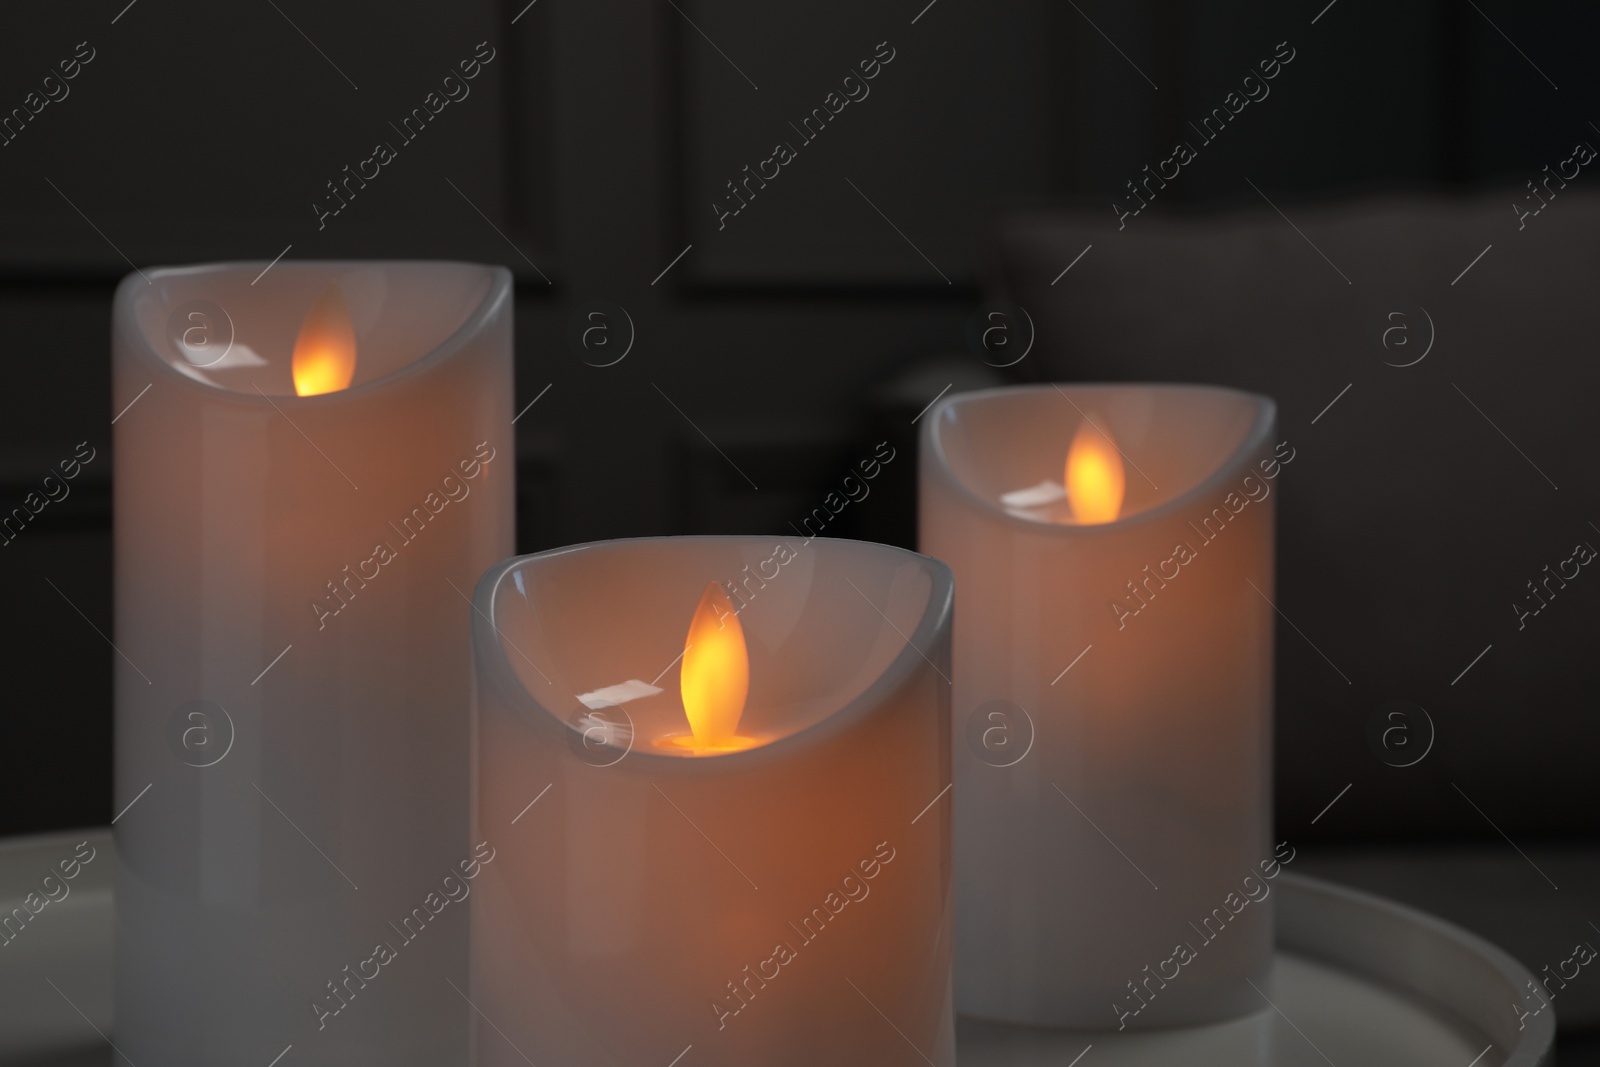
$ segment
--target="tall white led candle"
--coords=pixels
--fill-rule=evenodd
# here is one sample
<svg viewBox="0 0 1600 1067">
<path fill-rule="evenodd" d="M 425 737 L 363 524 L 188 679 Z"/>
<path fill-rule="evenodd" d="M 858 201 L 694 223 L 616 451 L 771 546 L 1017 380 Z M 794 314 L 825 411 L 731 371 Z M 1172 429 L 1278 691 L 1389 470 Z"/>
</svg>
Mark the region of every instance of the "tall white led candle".
<svg viewBox="0 0 1600 1067">
<path fill-rule="evenodd" d="M 444 981 L 466 987 L 465 865 L 473 861 L 468 840 L 470 595 L 480 573 L 512 549 L 511 283 L 504 269 L 445 263 L 280 262 L 153 270 L 128 276 L 117 292 L 114 317 L 116 750 L 117 874 L 116 1045 L 135 1062 L 184 1067 L 271 1062 L 292 1044 L 292 1064 L 463 1064 L 469 1009 Z"/>
<path fill-rule="evenodd" d="M 1275 404 L 1263 397 L 1203 386 L 1043 386 L 954 395 L 927 417 L 921 451 L 920 548 L 952 566 L 960 594 L 954 641 L 955 822 L 958 1010 L 997 1020 L 1097 1030 L 1203 1022 L 1257 1010 L 1273 947 L 1269 875 L 1278 872 L 1270 835 L 1274 492 L 1293 447 L 1274 444 Z"/>
</svg>

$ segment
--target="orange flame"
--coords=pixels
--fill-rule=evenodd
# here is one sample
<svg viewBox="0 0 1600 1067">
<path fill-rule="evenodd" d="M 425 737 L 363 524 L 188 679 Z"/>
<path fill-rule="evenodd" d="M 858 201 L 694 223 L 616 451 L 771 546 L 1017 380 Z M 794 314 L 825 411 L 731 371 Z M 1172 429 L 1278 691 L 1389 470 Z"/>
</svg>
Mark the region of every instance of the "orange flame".
<svg viewBox="0 0 1600 1067">
<path fill-rule="evenodd" d="M 1125 492 L 1125 473 L 1119 453 L 1109 437 L 1098 430 L 1087 419 L 1077 430 L 1067 456 L 1065 467 L 1065 484 L 1069 504 L 1077 522 L 1081 524 L 1100 524 L 1112 522 L 1119 516 Z"/>
<path fill-rule="evenodd" d="M 680 690 L 684 709 L 697 745 L 703 748 L 729 748 L 738 746 L 737 730 L 748 692 L 749 660 L 742 628 L 727 595 L 717 583 L 711 581 L 705 589 L 688 630 L 680 675 Z"/>
<path fill-rule="evenodd" d="M 293 350 L 292 369 L 295 391 L 298 396 L 310 396 L 343 390 L 349 386 L 354 374 L 356 359 L 356 343 L 352 321 L 343 295 L 336 283 L 329 283 L 306 316 Z"/>
</svg>

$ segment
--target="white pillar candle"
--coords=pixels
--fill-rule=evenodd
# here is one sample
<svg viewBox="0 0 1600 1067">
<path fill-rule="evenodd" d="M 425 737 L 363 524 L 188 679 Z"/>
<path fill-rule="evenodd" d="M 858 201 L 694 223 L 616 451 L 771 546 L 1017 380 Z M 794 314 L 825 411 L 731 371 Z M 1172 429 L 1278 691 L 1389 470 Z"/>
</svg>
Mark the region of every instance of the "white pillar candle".
<svg viewBox="0 0 1600 1067">
<path fill-rule="evenodd" d="M 1275 404 L 1265 398 L 1210 386 L 1041 386 L 992 390 L 951 397 L 929 414 L 921 443 L 920 548 L 952 566 L 961 595 L 954 640 L 955 828 L 958 1010 L 998 1020 L 1092 1030 L 1170 1025 L 1226 1018 L 1262 1006 L 1249 981 L 1261 984 L 1270 964 L 1272 921 L 1263 863 L 1277 870 L 1270 844 L 1274 488 L 1290 447 L 1274 450 Z"/>
<path fill-rule="evenodd" d="M 510 560 L 486 574 L 477 591 L 478 749 L 474 837 L 499 842 L 473 896 L 473 1002 L 479 1009 L 475 1062 L 483 1067 L 681 1062 L 698 1066 L 953 1063 L 950 963 L 948 647 L 951 580 L 943 564 L 902 550 L 848 541 L 686 538 L 606 542 Z"/>
<path fill-rule="evenodd" d="M 116 773 L 118 868 L 115 1041 L 132 1060 L 175 1066 L 270 1062 L 292 1043 L 294 1064 L 463 1064 L 469 1010 L 444 979 L 466 984 L 466 906 L 448 903 L 442 880 L 471 858 L 469 837 L 470 592 L 483 569 L 512 550 L 511 281 L 504 269 L 463 264 L 282 262 L 162 269 L 129 276 L 118 290 L 114 312 Z"/>
</svg>

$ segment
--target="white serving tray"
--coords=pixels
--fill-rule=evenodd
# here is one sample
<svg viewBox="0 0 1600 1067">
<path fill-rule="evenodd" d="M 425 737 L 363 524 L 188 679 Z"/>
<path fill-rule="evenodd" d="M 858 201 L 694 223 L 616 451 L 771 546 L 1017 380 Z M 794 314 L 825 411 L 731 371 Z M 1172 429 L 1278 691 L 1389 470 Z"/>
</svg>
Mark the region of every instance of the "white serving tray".
<svg viewBox="0 0 1600 1067">
<path fill-rule="evenodd" d="M 960 1067 L 1407 1067 L 1539 1067 L 1550 1064 L 1555 1025 L 1553 1008 L 1527 1018 L 1521 1030 L 1514 1010 L 1533 975 L 1503 951 L 1449 923 L 1369 894 L 1284 871 L 1278 882 L 1278 956 L 1260 1013 L 1209 1027 L 1130 1034 L 1084 1034 L 1002 1025 L 964 1018 L 957 1024 Z M 68 895 L 40 910 L 0 952 L 0 1064 L 99 1067 L 127 1062 L 113 1052 L 111 968 L 113 847 L 109 830 L 13 839 L 0 843 L 0 916 L 7 915 L 86 839 L 97 854 L 69 884 Z"/>
</svg>

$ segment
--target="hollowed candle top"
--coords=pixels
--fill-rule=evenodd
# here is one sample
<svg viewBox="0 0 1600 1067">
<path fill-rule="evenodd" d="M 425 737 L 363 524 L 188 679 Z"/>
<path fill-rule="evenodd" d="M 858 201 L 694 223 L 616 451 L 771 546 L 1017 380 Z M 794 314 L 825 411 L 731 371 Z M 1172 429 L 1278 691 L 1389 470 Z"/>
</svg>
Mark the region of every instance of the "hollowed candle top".
<svg viewBox="0 0 1600 1067">
<path fill-rule="evenodd" d="M 479 585 L 476 601 L 480 668 L 498 681 L 512 707 L 534 728 L 601 755 L 607 749 L 660 766 L 690 757 L 700 764 L 765 759 L 830 736 L 870 709 L 915 671 L 950 610 L 951 580 L 942 563 L 901 550 L 857 541 L 704 537 L 601 542 L 511 560 L 490 571 Z M 748 685 L 742 713 L 720 729 L 690 730 L 695 687 L 711 685 L 710 701 L 726 699 L 742 680 Z M 748 655 L 745 679 L 729 661 L 734 651 Z M 730 644 L 736 631 L 745 648 L 713 647 Z M 712 661 L 696 661 L 696 652 L 711 653 Z"/>
<path fill-rule="evenodd" d="M 194 384 L 263 403 L 327 404 L 357 398 L 379 384 L 447 359 L 510 299 L 510 276 L 504 269 L 465 263 L 413 261 L 286 261 L 268 267 L 263 263 L 235 263 L 152 270 L 125 280 L 119 290 L 117 322 L 132 350 L 144 357 L 152 373 L 183 384 Z M 354 346 L 353 368 L 346 366 L 345 346 Z"/>
<path fill-rule="evenodd" d="M 1150 520 L 1184 507 L 1184 502 L 1222 486 L 1236 460 L 1262 443 L 1273 425 L 1276 407 L 1269 398 L 1221 387 L 1197 385 L 1098 384 L 990 389 L 951 397 L 932 412 L 929 438 L 936 461 L 934 476 L 996 521 L 1026 524 L 1042 535 L 1084 536 Z M 1114 462 L 1119 460 L 1124 490 L 1110 519 L 1105 512 L 1075 512 L 1070 492 L 1096 488 Z M 1073 478 L 1073 459 L 1091 452 L 1090 461 L 1078 465 L 1084 477 Z"/>
</svg>

